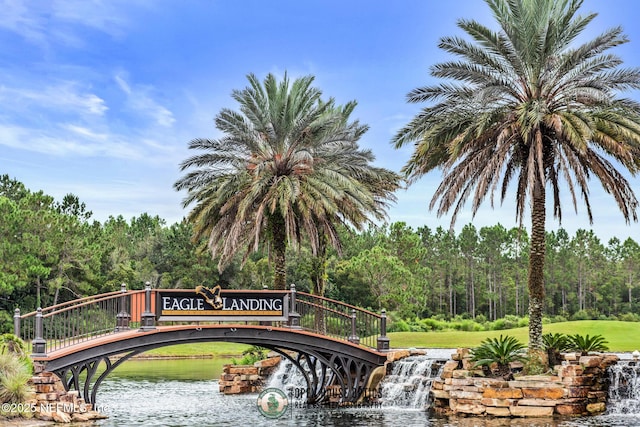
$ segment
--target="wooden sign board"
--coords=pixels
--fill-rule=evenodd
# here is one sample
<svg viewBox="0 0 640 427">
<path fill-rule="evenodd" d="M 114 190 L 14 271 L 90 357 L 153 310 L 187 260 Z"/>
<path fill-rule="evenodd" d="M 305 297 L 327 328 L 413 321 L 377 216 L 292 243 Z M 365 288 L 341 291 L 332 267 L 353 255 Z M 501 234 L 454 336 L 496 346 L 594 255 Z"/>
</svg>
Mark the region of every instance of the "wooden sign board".
<svg viewBox="0 0 640 427">
<path fill-rule="evenodd" d="M 156 290 L 156 313 L 158 321 L 259 321 L 263 320 L 276 321 L 288 321 L 289 291 L 260 291 L 226 290 L 222 289 L 218 286 L 210 289 L 199 285 L 195 290 Z"/>
</svg>

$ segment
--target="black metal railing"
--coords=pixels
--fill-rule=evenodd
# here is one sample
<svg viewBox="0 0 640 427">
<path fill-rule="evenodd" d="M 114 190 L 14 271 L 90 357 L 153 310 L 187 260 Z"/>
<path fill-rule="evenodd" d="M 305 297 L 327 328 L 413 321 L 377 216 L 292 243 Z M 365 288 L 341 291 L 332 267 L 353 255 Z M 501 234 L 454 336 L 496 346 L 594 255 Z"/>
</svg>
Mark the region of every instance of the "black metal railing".
<svg viewBox="0 0 640 427">
<path fill-rule="evenodd" d="M 140 301 L 145 301 L 139 296 L 144 295 L 144 291 L 127 291 L 123 284 L 121 291 L 117 291 L 78 299 L 42 309 L 20 316 L 20 322 L 14 321 L 14 332 L 24 340 L 27 344 L 31 344 L 31 352 L 38 355 L 63 348 L 136 326 L 134 322 L 128 322 L 124 329 L 118 323 L 122 312 L 129 313 L 136 310 L 133 304 L 140 306 Z M 137 312 L 142 312 L 138 306 Z M 43 347 L 41 340 L 45 342 Z"/>
<path fill-rule="evenodd" d="M 381 324 L 383 316 L 361 308 L 323 297 L 298 291 L 297 296 L 297 310 L 300 315 L 300 325 L 303 329 L 327 336 L 345 340 L 373 348 L 378 348 L 378 340 L 381 336 Z"/>
</svg>

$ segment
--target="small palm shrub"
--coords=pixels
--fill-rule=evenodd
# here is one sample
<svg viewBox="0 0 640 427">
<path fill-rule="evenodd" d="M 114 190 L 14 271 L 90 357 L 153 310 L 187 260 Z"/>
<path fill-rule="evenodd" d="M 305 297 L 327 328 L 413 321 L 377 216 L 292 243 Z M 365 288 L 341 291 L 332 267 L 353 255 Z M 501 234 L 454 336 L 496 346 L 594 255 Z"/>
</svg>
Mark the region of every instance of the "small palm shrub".
<svg viewBox="0 0 640 427">
<path fill-rule="evenodd" d="M 600 352 L 608 350 L 607 342 L 601 335 L 597 335 L 590 337 L 589 335 L 583 336 L 578 334 L 568 336 L 570 350 L 580 351 L 582 355 L 588 355 L 589 352 Z"/>
<path fill-rule="evenodd" d="M 560 333 L 547 333 L 542 336 L 543 344 L 548 356 L 549 365 L 552 367 L 561 363 L 562 361 L 560 353 L 571 349 L 571 343 L 568 336 L 564 334 Z"/>
<path fill-rule="evenodd" d="M 482 367 L 492 375 L 495 376 L 507 377 L 511 376 L 510 363 L 516 361 L 525 361 L 526 357 L 524 353 L 525 346 L 512 336 L 504 336 L 500 335 L 500 338 L 487 338 L 477 347 L 471 350 L 472 357 L 471 360 L 478 366 Z M 491 370 L 493 365 L 495 365 L 495 369 Z"/>
</svg>

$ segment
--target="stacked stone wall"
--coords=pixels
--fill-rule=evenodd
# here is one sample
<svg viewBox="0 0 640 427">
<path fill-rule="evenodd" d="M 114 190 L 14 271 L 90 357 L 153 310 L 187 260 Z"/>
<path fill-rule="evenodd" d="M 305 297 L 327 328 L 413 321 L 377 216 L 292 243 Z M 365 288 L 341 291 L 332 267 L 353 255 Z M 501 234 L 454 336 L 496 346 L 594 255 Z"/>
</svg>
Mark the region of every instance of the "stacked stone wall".
<svg viewBox="0 0 640 427">
<path fill-rule="evenodd" d="M 431 393 L 433 408 L 437 413 L 448 415 L 462 415 L 508 417 L 543 417 L 557 415 L 583 415 L 598 414 L 605 411 L 608 386 L 607 367 L 618 362 L 616 355 L 598 355 L 590 356 L 568 355 L 562 365 L 555 366 L 552 375 L 536 375 L 532 376 L 516 375 L 513 380 L 507 380 L 483 377 L 481 370 L 475 369 L 470 359 L 468 349 L 459 349 L 445 365 L 440 379 L 433 382 Z"/>
<path fill-rule="evenodd" d="M 35 375 L 30 379 L 29 383 L 32 387 L 35 393 L 34 398 L 29 402 L 36 418 L 41 420 L 65 423 L 76 422 L 84 422 L 97 419 L 102 419 L 107 417 L 94 409 L 90 403 L 86 403 L 82 397 L 80 397 L 78 391 L 66 391 L 59 377 L 51 372 L 44 371 L 41 365 L 35 364 Z"/>
<path fill-rule="evenodd" d="M 249 393 L 255 393 L 261 391 L 270 374 L 275 370 L 281 359 L 280 355 L 256 362 L 252 365 L 224 365 L 223 370 L 219 382 L 219 391 L 226 395 Z"/>
</svg>

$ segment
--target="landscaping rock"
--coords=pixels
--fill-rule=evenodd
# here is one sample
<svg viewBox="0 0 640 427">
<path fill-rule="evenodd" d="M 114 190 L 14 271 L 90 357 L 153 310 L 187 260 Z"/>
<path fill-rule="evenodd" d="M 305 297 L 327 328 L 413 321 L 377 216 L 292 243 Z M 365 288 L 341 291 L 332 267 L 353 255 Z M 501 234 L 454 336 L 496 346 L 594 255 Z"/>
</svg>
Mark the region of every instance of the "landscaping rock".
<svg viewBox="0 0 640 427">
<path fill-rule="evenodd" d="M 431 393 L 433 408 L 438 413 L 450 415 L 454 414 L 502 417 L 550 417 L 554 415 L 575 415 L 598 414 L 605 411 L 608 382 L 606 378 L 606 367 L 618 361 L 617 357 L 609 355 L 585 356 L 570 354 L 561 365 L 554 367 L 555 375 L 540 375 L 518 376 L 512 381 L 474 376 L 477 371 L 460 368 L 469 367 L 469 353 L 459 348 L 454 355 L 454 360 L 446 363 L 440 379 L 433 382 Z"/>
</svg>

